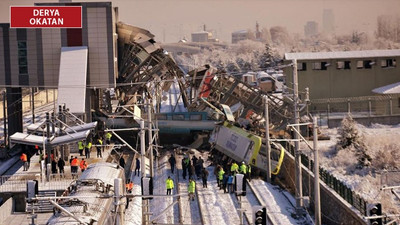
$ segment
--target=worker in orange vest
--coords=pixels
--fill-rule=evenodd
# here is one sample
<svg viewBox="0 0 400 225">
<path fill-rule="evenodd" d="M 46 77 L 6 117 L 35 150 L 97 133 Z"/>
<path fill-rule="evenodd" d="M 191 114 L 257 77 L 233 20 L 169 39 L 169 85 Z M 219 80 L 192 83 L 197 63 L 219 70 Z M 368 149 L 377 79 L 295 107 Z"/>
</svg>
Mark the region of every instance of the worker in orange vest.
<svg viewBox="0 0 400 225">
<path fill-rule="evenodd" d="M 132 193 L 133 186 L 133 182 L 129 179 L 128 178 L 126 185 L 126 189 L 127 193 Z M 130 207 L 129 206 L 129 202 L 133 199 L 131 198 L 127 198 L 126 204 L 126 208 Z"/>
<path fill-rule="evenodd" d="M 70 164 L 71 164 L 71 174 L 73 178 L 74 178 L 78 171 L 79 161 L 77 158 L 76 156 L 74 159 L 73 158 Z"/>
<path fill-rule="evenodd" d="M 87 169 L 87 165 L 88 166 L 86 161 L 84 159 L 83 157 L 80 163 L 81 172 L 83 172 Z"/>
<path fill-rule="evenodd" d="M 24 165 L 24 170 L 22 171 L 27 171 L 28 169 L 28 162 L 27 155 L 24 153 L 22 153 L 20 157 L 21 161 L 24 163 L 23 167 Z"/>
<path fill-rule="evenodd" d="M 129 178 L 126 184 L 126 189 L 128 193 L 131 193 L 133 188 L 133 183 Z"/>
</svg>

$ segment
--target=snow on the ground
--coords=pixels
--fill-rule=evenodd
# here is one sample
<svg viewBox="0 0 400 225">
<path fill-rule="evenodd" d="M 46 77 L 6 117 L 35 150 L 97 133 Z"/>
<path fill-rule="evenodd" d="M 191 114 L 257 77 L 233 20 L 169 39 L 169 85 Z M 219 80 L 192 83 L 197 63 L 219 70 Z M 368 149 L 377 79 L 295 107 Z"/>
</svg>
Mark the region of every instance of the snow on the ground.
<svg viewBox="0 0 400 225">
<path fill-rule="evenodd" d="M 125 224 L 128 225 L 138 225 L 142 224 L 142 199 L 139 197 L 134 197 L 129 203 L 129 205 L 125 213 Z M 132 173 L 130 178 L 133 182 L 134 186 L 132 192 L 132 194 L 137 195 L 141 195 L 141 181 L 140 176 L 134 176 L 134 173 Z"/>
<path fill-rule="evenodd" d="M 176 156 L 177 168 L 174 174 L 171 173 L 168 161 L 169 153 L 159 159 L 158 169 L 155 173 L 154 184 L 154 195 L 162 195 L 166 194 L 165 181 L 169 175 L 174 179 L 175 187 L 172 194 L 177 194 L 178 185 L 182 195 L 180 199 L 183 223 L 186 224 L 201 224 L 201 217 L 199 207 L 200 202 L 204 224 L 211 225 L 229 224 L 230 225 L 239 224 L 239 214 L 237 210 L 238 206 L 237 200 L 235 194 L 225 193 L 217 187 L 216 177 L 214 174 L 214 168 L 208 160 L 208 152 L 202 153 L 194 151 L 197 157 L 201 156 L 204 160 L 204 165 L 209 172 L 208 184 L 208 188 L 203 188 L 201 179 L 196 181 L 197 198 L 193 201 L 189 201 L 187 194 L 188 176 L 183 181 L 181 164 L 182 156 Z M 288 193 L 277 187 L 258 179 L 254 179 L 250 182 L 255 190 L 262 199 L 263 203 L 267 206 L 269 214 L 274 218 L 276 223 L 284 225 L 295 224 L 309 224 L 302 220 L 296 220 L 290 216 L 294 211 L 294 198 Z M 141 198 L 137 197 L 130 202 L 129 207 L 126 211 L 126 225 L 137 225 L 142 223 L 142 202 Z M 150 207 L 152 214 L 152 219 L 158 216 L 169 205 L 173 202 L 173 197 L 154 198 L 150 202 Z M 169 209 L 161 216 L 157 219 L 157 223 L 173 223 L 178 224 L 180 214 L 178 206 L 178 204 Z M 242 205 L 247 213 L 252 214 L 252 206 L 256 204 L 254 198 L 241 198 L 247 203 Z M 132 176 L 134 184 L 133 194 L 141 195 L 140 182 L 140 177 L 136 176 Z"/>
<path fill-rule="evenodd" d="M 128 225 L 138 225 L 142 224 L 142 198 L 140 197 L 135 197 L 131 199 L 131 200 L 128 207 L 125 212 L 125 224 Z M 134 184 L 132 192 L 133 195 L 141 195 L 141 174 L 140 176 L 134 175 L 134 171 L 131 171 L 130 179 L 133 183 Z M 146 164 L 146 171 L 147 177 L 149 174 L 149 161 L 147 158 L 145 162 Z"/>
<path fill-rule="evenodd" d="M 290 216 L 296 213 L 294 207 L 296 203 L 294 197 L 289 193 L 278 186 L 275 186 L 271 184 L 258 179 L 254 179 L 250 182 L 255 191 L 261 199 L 267 208 L 267 212 L 277 224 L 285 225 L 288 224 L 310 224 L 310 222 L 304 219 L 297 220 Z"/>
<path fill-rule="evenodd" d="M 209 174 L 209 176 L 207 188 L 203 188 L 200 181 L 197 186 L 198 190 L 199 200 L 201 202 L 204 221 L 205 224 L 213 224 L 217 225 L 222 224 L 238 224 L 239 220 L 239 216 L 235 205 L 232 198 L 236 198 L 234 194 L 226 193 L 217 186 L 217 181 L 215 175 L 213 174 L 214 166 L 207 167 Z"/>
<path fill-rule="evenodd" d="M 153 192 L 154 195 L 166 195 L 166 189 L 165 182 L 169 175 L 174 181 L 175 186 L 176 184 L 176 180 L 174 174 L 171 173 L 170 168 L 167 157 L 164 157 L 159 160 L 159 164 L 156 170 L 156 175 L 153 184 L 154 187 Z M 153 219 L 164 211 L 168 206 L 172 204 L 175 199 L 176 202 L 176 198 L 168 197 L 164 197 L 160 198 L 154 198 L 151 202 L 151 211 L 154 215 L 150 218 Z M 177 211 L 179 210 L 176 204 L 174 207 L 168 209 L 161 217 L 157 218 L 157 222 L 162 223 L 167 223 L 171 224 L 175 223 L 179 223 L 179 219 Z M 172 195 L 177 194 L 176 187 L 172 191 Z"/>
<path fill-rule="evenodd" d="M 327 135 L 332 139 L 328 140 L 319 140 L 318 145 L 319 157 L 321 166 L 347 185 L 349 187 L 368 201 L 373 202 L 384 202 L 385 196 L 390 195 L 390 194 L 380 190 L 381 186 L 385 185 L 386 181 L 383 178 L 381 182 L 381 176 L 379 173 L 383 170 L 380 168 L 376 168 L 374 160 L 382 156 L 382 151 L 385 152 L 387 145 L 394 145 L 398 150 L 398 140 L 400 140 L 400 125 L 388 125 L 374 124 L 368 127 L 358 124 L 356 125 L 360 133 L 364 138 L 364 142 L 368 148 L 368 154 L 372 157 L 372 162 L 370 168 L 356 169 L 357 162 L 354 156 L 345 151 L 337 151 L 336 146 L 338 138 L 338 128 L 321 128 L 322 133 Z M 315 157 L 302 142 L 302 149 L 308 149 L 304 152 L 311 158 Z M 390 182 L 390 175 L 388 179 L 388 184 L 393 185 L 396 183 Z M 388 158 L 393 157 L 392 153 L 388 152 Z M 393 208 L 390 206 L 385 206 L 388 208 Z M 398 181 L 394 181 L 399 185 Z M 310 143 L 312 147 L 312 141 Z"/>
</svg>

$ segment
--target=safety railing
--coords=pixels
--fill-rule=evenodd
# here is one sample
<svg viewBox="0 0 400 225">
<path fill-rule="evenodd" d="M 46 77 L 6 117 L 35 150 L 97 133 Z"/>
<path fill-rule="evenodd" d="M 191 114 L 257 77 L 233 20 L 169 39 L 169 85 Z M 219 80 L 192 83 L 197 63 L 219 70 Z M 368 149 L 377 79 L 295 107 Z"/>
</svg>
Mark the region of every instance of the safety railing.
<svg viewBox="0 0 400 225">
<path fill-rule="evenodd" d="M 35 179 L 39 181 L 39 190 L 63 190 L 67 188 L 73 180 L 72 178 L 59 177 L 61 175 L 50 175 L 50 181 L 46 181 L 46 177 L 41 177 L 40 174 L 32 174 L 26 175 L 10 175 L 0 176 L 0 192 L 26 192 L 26 184 L 28 180 L 33 180 Z"/>
</svg>

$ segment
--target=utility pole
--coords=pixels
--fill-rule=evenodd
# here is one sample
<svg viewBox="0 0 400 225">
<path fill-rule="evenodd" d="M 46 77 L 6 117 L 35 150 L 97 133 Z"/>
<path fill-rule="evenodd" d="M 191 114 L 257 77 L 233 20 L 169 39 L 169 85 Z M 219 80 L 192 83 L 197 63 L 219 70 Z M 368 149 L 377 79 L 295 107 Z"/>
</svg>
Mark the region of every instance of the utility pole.
<svg viewBox="0 0 400 225">
<path fill-rule="evenodd" d="M 238 199 L 239 205 L 239 214 L 240 220 L 239 224 L 241 225 L 245 224 L 243 222 L 243 215 L 242 202 L 241 195 L 239 195 L 239 201 Z"/>
<path fill-rule="evenodd" d="M 150 176 L 153 180 L 154 178 L 153 151 L 152 138 L 153 140 L 152 129 L 152 99 L 148 99 L 148 103 L 147 107 L 148 109 L 148 134 L 149 144 L 148 148 L 150 152 L 149 151 L 150 165 Z M 148 200 L 146 200 L 146 208 L 147 206 L 146 212 L 148 212 L 148 214 L 146 214 L 146 221 L 150 221 L 150 214 L 149 216 L 150 208 L 150 201 Z"/>
<path fill-rule="evenodd" d="M 302 182 L 301 159 L 301 154 L 299 150 L 299 134 L 296 132 L 294 132 L 295 146 L 295 172 L 296 178 L 295 176 L 296 182 L 296 212 L 299 217 L 303 214 L 303 205 L 302 186 Z M 298 83 L 297 64 L 297 60 L 293 58 L 293 90 L 294 112 L 294 124 L 295 124 L 294 128 L 298 131 L 300 131 L 299 126 L 300 117 L 299 113 L 298 100 L 299 100 L 298 93 Z"/>
<path fill-rule="evenodd" d="M 146 175 L 145 156 L 145 130 L 144 121 L 142 118 L 139 123 L 140 123 L 140 138 L 141 156 L 141 168 L 142 180 Z M 147 219 L 147 200 L 143 199 L 142 200 L 142 224 L 147 224 L 146 217 Z"/>
<path fill-rule="evenodd" d="M 3 123 L 4 127 L 4 144 L 6 147 L 8 143 L 7 140 L 7 118 L 6 101 L 6 92 L 4 89 L 3 94 L 3 117 L 4 125 Z"/>
<path fill-rule="evenodd" d="M 269 118 L 268 99 L 269 101 L 268 96 L 264 96 L 265 112 L 265 137 L 266 143 L 265 141 L 266 146 L 266 150 L 267 154 L 266 159 L 267 157 L 267 182 L 271 183 L 271 156 L 270 158 L 271 150 L 269 140 Z"/>
<path fill-rule="evenodd" d="M 47 170 L 47 175 L 46 173 L 47 181 L 50 181 L 51 166 L 50 161 L 51 154 L 51 150 L 52 149 L 48 148 L 46 153 L 46 149 L 44 152 L 48 156 L 46 157 L 45 158 L 45 162 Z M 49 112 L 46 112 L 46 136 L 47 138 L 46 143 L 44 143 L 43 149 L 45 149 L 45 146 L 50 140 L 50 116 Z M 47 161 L 47 165 L 46 163 Z"/>
<path fill-rule="evenodd" d="M 114 203 L 116 216 L 115 225 L 124 225 L 125 223 L 125 204 L 121 201 L 121 197 L 123 193 L 124 184 L 123 183 L 121 178 L 118 178 L 114 179 Z"/>
<path fill-rule="evenodd" d="M 318 130 L 317 132 L 318 126 L 317 121 L 317 117 L 313 117 L 313 136 L 314 156 L 314 195 L 315 201 L 314 199 L 315 209 L 315 225 L 321 225 L 321 218 L 320 197 L 320 192 L 319 173 L 319 165 L 318 148 L 317 143 L 318 145 Z"/>
<path fill-rule="evenodd" d="M 148 105 L 147 103 L 148 113 L 148 134 L 149 144 L 149 148 L 148 148 L 150 152 L 149 151 L 150 163 L 150 177 L 154 178 L 154 174 L 153 149 L 153 143 L 152 124 L 152 100 L 150 99 L 148 99 Z"/>
<path fill-rule="evenodd" d="M 34 101 L 35 103 L 34 96 L 34 89 L 32 86 L 31 91 L 31 104 L 32 118 L 32 122 L 34 125 L 35 121 L 35 116 L 34 109 L 35 111 Z"/>
</svg>

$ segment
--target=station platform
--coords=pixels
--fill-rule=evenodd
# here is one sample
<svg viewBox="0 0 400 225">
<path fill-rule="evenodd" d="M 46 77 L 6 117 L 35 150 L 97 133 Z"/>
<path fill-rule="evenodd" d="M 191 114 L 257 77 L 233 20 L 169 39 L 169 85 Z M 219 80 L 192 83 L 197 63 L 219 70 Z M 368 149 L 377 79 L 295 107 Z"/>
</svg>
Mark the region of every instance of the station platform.
<svg viewBox="0 0 400 225">
<path fill-rule="evenodd" d="M 26 184 L 27 180 L 34 180 L 34 179 L 39 181 L 39 191 L 53 190 L 55 191 L 60 190 L 65 190 L 73 180 L 71 172 L 71 168 L 69 160 L 65 161 L 65 165 L 64 170 L 65 172 L 63 176 L 59 173 L 53 174 L 50 175 L 50 181 L 47 181 L 45 173 L 41 171 L 39 159 L 39 155 L 33 155 L 31 158 L 30 166 L 28 170 L 24 172 L 23 168 L 22 163 L 18 161 L 16 162 L 20 168 L 12 175 L 6 175 L 0 177 L 0 193 L 9 192 L 26 192 Z M 71 153 L 70 156 L 77 157 L 81 162 L 82 158 L 86 161 L 88 165 L 95 163 L 102 162 L 110 162 L 114 160 L 110 154 L 115 145 L 111 144 L 112 145 L 105 146 L 102 154 L 102 158 L 97 158 L 97 151 L 95 147 L 92 148 L 90 154 L 91 158 L 87 158 L 84 156 L 80 156 L 79 153 Z M 80 175 L 82 170 L 78 169 L 78 178 Z"/>
</svg>

